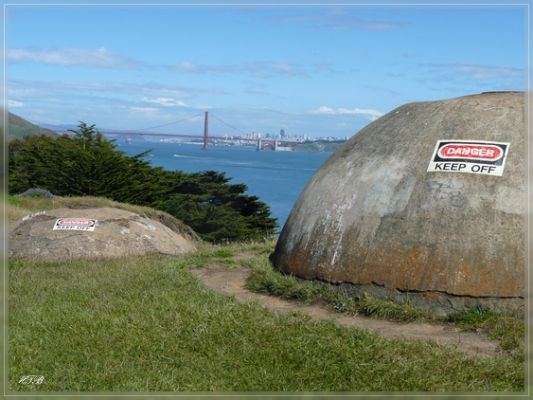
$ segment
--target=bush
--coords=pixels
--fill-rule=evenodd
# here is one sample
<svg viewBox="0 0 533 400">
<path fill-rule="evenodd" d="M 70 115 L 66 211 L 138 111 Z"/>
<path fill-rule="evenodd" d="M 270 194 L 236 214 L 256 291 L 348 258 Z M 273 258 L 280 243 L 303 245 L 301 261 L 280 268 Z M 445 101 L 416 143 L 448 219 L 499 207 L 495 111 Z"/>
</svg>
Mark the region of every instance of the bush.
<svg viewBox="0 0 533 400">
<path fill-rule="evenodd" d="M 189 225 L 205 240 L 215 242 L 265 239 L 273 235 L 276 225 L 275 219 L 270 217 L 270 208 L 256 197 L 244 194 L 248 188 L 243 184 L 230 184 L 224 173 L 209 171 L 191 174 L 178 171 L 166 171 L 159 167 L 153 167 L 143 159 L 148 151 L 129 157 L 118 151 L 113 141 L 107 140 L 95 127 L 82 122 L 72 136 L 66 135 L 57 137 L 33 136 L 9 142 L 9 192 L 13 194 L 37 187 L 44 189 L 61 196 L 89 196 L 106 197 L 116 201 L 153 207 L 167 212 Z"/>
<path fill-rule="evenodd" d="M 54 196 L 50 191 L 44 189 L 36 188 L 32 188 L 27 190 L 20 194 L 20 196 L 24 197 L 43 198 L 51 199 L 55 197 Z"/>
</svg>

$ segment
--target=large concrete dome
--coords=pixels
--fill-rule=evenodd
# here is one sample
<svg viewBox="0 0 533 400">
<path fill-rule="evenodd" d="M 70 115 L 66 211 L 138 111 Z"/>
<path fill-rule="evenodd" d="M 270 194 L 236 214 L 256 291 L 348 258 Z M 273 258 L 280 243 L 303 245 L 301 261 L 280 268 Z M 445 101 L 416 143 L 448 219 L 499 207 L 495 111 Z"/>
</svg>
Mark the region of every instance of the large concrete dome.
<svg viewBox="0 0 533 400">
<path fill-rule="evenodd" d="M 381 297 L 403 298 L 407 295 L 419 305 L 447 311 L 479 305 L 507 310 L 519 308 L 523 302 L 525 284 L 527 185 L 527 135 L 525 117 L 525 94 L 517 92 L 495 92 L 440 101 L 407 104 L 396 109 L 368 125 L 335 152 L 317 172 L 297 201 L 280 235 L 272 261 L 278 269 L 305 278 L 347 284 L 357 293 L 366 292 Z"/>
</svg>

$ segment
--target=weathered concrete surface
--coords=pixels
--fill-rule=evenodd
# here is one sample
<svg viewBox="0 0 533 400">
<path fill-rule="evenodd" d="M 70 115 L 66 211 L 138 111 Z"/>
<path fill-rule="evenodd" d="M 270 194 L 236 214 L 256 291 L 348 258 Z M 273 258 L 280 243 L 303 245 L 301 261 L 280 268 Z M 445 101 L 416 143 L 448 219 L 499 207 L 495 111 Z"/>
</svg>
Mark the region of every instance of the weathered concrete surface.
<svg viewBox="0 0 533 400">
<path fill-rule="evenodd" d="M 9 257 L 36 257 L 49 260 L 58 260 L 103 257 L 116 257 L 142 255 L 149 253 L 158 253 L 174 255 L 186 253 L 195 249 L 194 243 L 155 220 L 145 218 L 128 211 L 112 208 L 89 208 L 81 209 L 60 208 L 46 211 L 17 222 L 10 227 L 9 238 Z M 88 218 L 98 220 L 94 231 L 53 231 L 54 224 L 57 218 Z"/>
<path fill-rule="evenodd" d="M 426 302 L 464 296 L 473 298 L 475 304 L 493 303 L 505 297 L 507 305 L 502 308 L 516 308 L 523 304 L 525 277 L 525 226 L 527 206 L 527 152 L 525 112 L 525 95 L 521 93 L 488 93 L 442 101 L 407 104 L 396 109 L 368 125 L 332 155 L 311 180 L 295 205 L 280 235 L 272 261 L 277 268 L 307 279 L 319 279 L 336 283 L 351 283 L 363 290 L 371 289 L 380 297 L 407 293 L 422 293 Z M 447 139 L 482 140 L 511 143 L 502 177 L 450 172 L 426 172 L 437 141 Z M 449 307 L 461 307 L 461 301 Z"/>
</svg>

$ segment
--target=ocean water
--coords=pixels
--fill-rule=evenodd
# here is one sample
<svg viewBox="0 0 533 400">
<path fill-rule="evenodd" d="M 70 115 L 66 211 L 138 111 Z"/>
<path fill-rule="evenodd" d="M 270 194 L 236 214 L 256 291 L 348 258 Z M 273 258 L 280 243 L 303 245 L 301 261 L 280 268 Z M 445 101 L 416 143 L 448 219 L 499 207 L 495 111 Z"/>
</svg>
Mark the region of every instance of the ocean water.
<svg viewBox="0 0 533 400">
<path fill-rule="evenodd" d="M 269 205 L 273 217 L 277 218 L 278 230 L 282 228 L 294 204 L 310 179 L 331 153 L 255 151 L 255 147 L 227 146 L 210 146 L 207 151 L 202 150 L 201 145 L 172 143 L 136 139 L 131 143 L 127 143 L 122 139 L 117 139 L 118 149 L 129 155 L 134 155 L 146 150 L 152 150 L 145 159 L 155 166 L 160 166 L 168 170 L 180 170 L 188 172 L 195 172 L 209 170 L 225 172 L 227 177 L 231 178 L 231 183 L 245 183 L 248 187 L 247 194 L 254 195 Z"/>
</svg>

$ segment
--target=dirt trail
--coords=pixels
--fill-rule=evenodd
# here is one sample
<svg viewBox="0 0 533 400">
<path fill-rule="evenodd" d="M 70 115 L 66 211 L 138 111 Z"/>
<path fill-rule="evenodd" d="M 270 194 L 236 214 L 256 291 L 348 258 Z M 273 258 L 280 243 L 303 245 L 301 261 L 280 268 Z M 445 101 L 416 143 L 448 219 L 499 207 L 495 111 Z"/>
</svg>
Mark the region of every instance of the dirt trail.
<svg viewBox="0 0 533 400">
<path fill-rule="evenodd" d="M 365 329 L 386 337 L 398 339 L 411 340 L 434 341 L 440 344 L 453 346 L 458 350 L 471 356 L 484 357 L 489 357 L 501 354 L 498 343 L 478 334 L 471 332 L 460 332 L 450 325 L 434 324 L 417 322 L 409 323 L 401 323 L 358 316 L 351 316 L 333 312 L 324 306 L 316 305 L 304 305 L 274 297 L 252 292 L 245 288 L 245 284 L 250 272 L 249 268 L 228 269 L 223 266 L 211 266 L 207 268 L 192 270 L 193 275 L 199 278 L 208 288 L 233 296 L 240 302 L 255 301 L 272 311 L 284 313 L 297 311 L 308 315 L 315 320 L 332 320 L 342 325 Z"/>
</svg>

